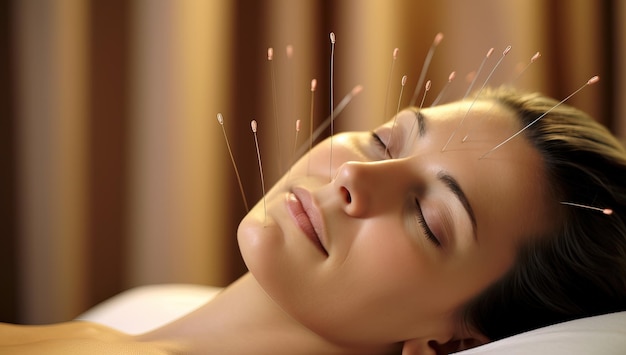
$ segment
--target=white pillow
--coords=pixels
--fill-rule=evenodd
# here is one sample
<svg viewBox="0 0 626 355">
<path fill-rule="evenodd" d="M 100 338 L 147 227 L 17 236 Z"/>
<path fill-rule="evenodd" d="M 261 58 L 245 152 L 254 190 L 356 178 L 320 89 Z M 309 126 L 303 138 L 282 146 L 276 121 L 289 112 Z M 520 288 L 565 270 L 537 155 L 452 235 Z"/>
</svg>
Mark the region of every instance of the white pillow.
<svg viewBox="0 0 626 355">
<path fill-rule="evenodd" d="M 457 353 L 457 355 L 493 355 L 497 354 L 516 355 L 526 354 L 573 355 L 593 354 L 622 355 L 626 354 L 626 312 L 610 314 L 580 319 L 538 329 L 486 344 L 476 348 Z M 189 313 L 214 297 L 222 289 L 213 287 L 182 284 L 163 284 L 137 287 L 121 293 L 98 305 L 81 315 L 77 319 L 96 322 L 130 334 L 140 334 L 155 329 Z"/>
<path fill-rule="evenodd" d="M 209 301 L 220 292 L 221 288 L 187 284 L 161 284 L 159 285 L 149 285 L 136 287 L 125 291 L 95 306 L 79 316 L 75 319 L 90 321 L 108 326 L 131 335 L 136 335 L 156 329 L 189 313 Z"/>
<path fill-rule="evenodd" d="M 498 354 L 515 355 L 530 354 L 571 355 L 596 354 L 601 355 L 608 354 L 622 355 L 626 354 L 626 311 L 604 315 L 574 320 L 537 329 L 489 343 L 476 348 L 455 353 L 459 355 L 493 355 Z"/>
</svg>

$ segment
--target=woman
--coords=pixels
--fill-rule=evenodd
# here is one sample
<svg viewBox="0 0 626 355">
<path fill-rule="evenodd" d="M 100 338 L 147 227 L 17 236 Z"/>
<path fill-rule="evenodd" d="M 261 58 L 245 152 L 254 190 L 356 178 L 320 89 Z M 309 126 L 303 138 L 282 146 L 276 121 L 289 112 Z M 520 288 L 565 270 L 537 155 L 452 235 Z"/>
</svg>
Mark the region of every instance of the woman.
<svg viewBox="0 0 626 355">
<path fill-rule="evenodd" d="M 372 132 L 343 133 L 321 143 L 294 165 L 291 170 L 241 222 L 238 232 L 239 247 L 250 271 L 197 311 L 156 331 L 133 338 L 96 325 L 78 323 L 38 328 L 38 333 L 14 325 L 2 329 L 2 341 L 13 350 L 79 351 L 103 352 L 269 354 L 423 354 L 456 351 L 516 333 L 563 320 L 626 309 L 626 232 L 623 219 L 625 198 L 626 152 L 606 130 L 579 111 L 560 105 L 520 135 L 494 151 L 490 150 L 556 104 L 538 95 L 523 96 L 503 89 L 485 94 L 475 102 L 464 101 L 421 110 L 408 109 Z M 566 203 L 613 209 L 612 216 Z"/>
</svg>

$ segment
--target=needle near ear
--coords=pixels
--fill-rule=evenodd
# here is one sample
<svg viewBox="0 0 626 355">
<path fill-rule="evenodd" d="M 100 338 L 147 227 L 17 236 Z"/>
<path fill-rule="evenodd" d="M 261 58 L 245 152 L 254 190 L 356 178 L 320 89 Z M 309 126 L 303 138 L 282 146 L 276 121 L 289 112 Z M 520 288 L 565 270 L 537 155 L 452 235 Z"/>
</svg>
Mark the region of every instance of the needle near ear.
<svg viewBox="0 0 626 355">
<path fill-rule="evenodd" d="M 601 212 L 606 215 L 611 215 L 613 212 L 613 210 L 609 208 L 600 208 L 592 206 L 581 204 L 569 202 L 560 202 L 561 204 L 566 205 L 597 211 Z"/>
</svg>

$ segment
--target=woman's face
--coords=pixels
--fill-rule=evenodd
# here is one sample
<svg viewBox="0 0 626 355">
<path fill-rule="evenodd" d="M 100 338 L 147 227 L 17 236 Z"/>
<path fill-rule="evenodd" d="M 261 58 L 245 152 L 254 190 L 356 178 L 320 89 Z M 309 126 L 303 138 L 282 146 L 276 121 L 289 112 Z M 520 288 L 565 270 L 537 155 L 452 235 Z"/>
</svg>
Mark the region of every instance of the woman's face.
<svg viewBox="0 0 626 355">
<path fill-rule="evenodd" d="M 291 170 L 266 196 L 267 215 L 261 200 L 243 220 L 238 231 L 239 244 L 247 266 L 263 288 L 283 309 L 308 328 L 336 342 L 347 344 L 382 344 L 422 337 L 445 342 L 458 330 L 458 314 L 463 305 L 503 275 L 513 264 L 517 247 L 524 238 L 543 233 L 549 228 L 548 203 L 544 198 L 545 181 L 541 155 L 521 136 L 481 159 L 481 155 L 520 129 L 513 112 L 491 102 L 476 101 L 469 111 L 470 103 L 457 103 L 425 109 L 419 115 L 409 109 L 372 132 L 352 132 L 335 135 L 332 141 L 332 170 L 330 162 L 331 141 L 327 139 L 298 161 Z"/>
</svg>

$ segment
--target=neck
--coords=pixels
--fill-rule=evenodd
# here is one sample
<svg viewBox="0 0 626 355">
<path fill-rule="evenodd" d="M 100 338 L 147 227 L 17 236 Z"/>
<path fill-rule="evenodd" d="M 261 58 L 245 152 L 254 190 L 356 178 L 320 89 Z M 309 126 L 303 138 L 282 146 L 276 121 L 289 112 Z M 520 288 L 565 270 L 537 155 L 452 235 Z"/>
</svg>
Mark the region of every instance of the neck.
<svg viewBox="0 0 626 355">
<path fill-rule="evenodd" d="M 248 273 L 224 290 L 211 301 L 192 313 L 155 331 L 139 337 L 139 340 L 159 342 L 163 341 L 181 343 L 193 353 L 218 353 L 241 354 L 260 353 L 283 354 L 340 354 L 375 353 L 370 350 L 364 352 L 330 343 L 298 322 L 282 310 L 263 290 L 252 275 Z"/>
</svg>

